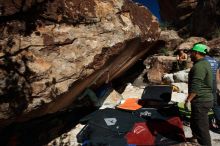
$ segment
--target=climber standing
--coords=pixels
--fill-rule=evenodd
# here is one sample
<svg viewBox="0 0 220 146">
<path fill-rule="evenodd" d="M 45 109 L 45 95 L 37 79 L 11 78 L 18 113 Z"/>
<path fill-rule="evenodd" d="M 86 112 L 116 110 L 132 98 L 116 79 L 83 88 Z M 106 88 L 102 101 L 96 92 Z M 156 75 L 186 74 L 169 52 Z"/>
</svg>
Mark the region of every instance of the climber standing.
<svg viewBox="0 0 220 146">
<path fill-rule="evenodd" d="M 191 110 L 190 129 L 191 127 L 193 137 L 187 140 L 194 141 L 195 143 L 196 139 L 200 145 L 212 146 L 211 145 L 211 140 L 209 130 L 209 123 L 208 114 L 209 110 L 213 107 L 213 92 L 212 94 L 213 88 L 213 77 L 211 69 L 211 65 L 204 59 L 207 51 L 206 52 L 207 48 L 205 45 L 201 44 L 198 44 L 194 45 L 190 52 L 190 57 L 194 64 L 189 73 L 188 84 L 188 94 L 187 98 L 185 102 L 185 108 L 189 109 L 190 104 L 191 102 Z"/>
</svg>

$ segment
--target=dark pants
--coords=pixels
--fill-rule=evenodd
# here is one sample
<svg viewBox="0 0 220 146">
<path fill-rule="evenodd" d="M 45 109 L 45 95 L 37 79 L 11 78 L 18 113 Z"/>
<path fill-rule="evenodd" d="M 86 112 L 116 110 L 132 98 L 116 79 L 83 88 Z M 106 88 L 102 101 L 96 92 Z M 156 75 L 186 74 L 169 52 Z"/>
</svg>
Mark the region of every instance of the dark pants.
<svg viewBox="0 0 220 146">
<path fill-rule="evenodd" d="M 192 131 L 192 135 L 197 138 L 198 142 L 200 145 L 211 146 L 211 140 L 209 130 L 209 121 L 208 114 L 209 110 L 213 107 L 213 101 L 200 102 L 196 101 L 198 102 L 192 102 L 191 105 L 191 109 L 192 109 L 191 113 L 190 126 Z"/>
<path fill-rule="evenodd" d="M 186 69 L 187 63 L 186 61 L 177 61 L 176 64 L 176 70 L 178 71 Z"/>
<path fill-rule="evenodd" d="M 216 121 L 219 126 L 220 126 L 220 105 L 219 107 L 218 103 L 217 99 L 218 101 L 217 97 L 218 99 L 217 92 L 216 93 L 217 89 L 216 83 L 217 82 L 213 81 L 214 85 L 213 86 L 213 95 L 214 99 L 213 103 L 214 101 L 213 106 L 213 110 Z"/>
</svg>

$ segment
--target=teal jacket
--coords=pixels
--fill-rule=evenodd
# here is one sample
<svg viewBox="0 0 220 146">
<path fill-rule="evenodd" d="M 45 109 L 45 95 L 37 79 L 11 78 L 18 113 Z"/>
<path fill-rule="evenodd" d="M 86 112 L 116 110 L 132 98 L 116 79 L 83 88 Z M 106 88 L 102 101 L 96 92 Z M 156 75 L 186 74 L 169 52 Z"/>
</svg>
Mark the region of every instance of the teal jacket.
<svg viewBox="0 0 220 146">
<path fill-rule="evenodd" d="M 199 101 L 212 101 L 213 99 L 213 95 L 212 91 L 213 85 L 213 77 L 211 67 L 209 63 L 204 59 L 200 59 L 194 64 L 189 73 L 188 84 L 188 92 L 191 93 L 195 93 L 198 95 L 192 100 Z"/>
</svg>

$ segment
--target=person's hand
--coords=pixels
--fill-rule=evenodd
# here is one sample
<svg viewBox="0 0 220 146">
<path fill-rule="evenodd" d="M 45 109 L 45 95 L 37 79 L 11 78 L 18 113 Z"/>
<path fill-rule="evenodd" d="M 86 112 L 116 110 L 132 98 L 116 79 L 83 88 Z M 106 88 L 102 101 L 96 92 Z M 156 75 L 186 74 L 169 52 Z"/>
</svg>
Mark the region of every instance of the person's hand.
<svg viewBox="0 0 220 146">
<path fill-rule="evenodd" d="M 184 107 L 186 111 L 190 111 L 191 107 L 190 101 L 186 100 L 184 106 Z"/>
</svg>

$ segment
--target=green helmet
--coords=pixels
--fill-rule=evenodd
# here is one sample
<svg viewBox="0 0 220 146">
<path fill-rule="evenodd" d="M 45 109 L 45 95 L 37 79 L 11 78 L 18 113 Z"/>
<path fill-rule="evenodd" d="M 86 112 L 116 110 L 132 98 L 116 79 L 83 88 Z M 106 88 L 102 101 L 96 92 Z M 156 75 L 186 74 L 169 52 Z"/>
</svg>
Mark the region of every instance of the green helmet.
<svg viewBox="0 0 220 146">
<path fill-rule="evenodd" d="M 192 51 L 195 51 L 205 54 L 207 53 L 207 46 L 203 44 L 197 44 L 193 46 Z"/>
</svg>

